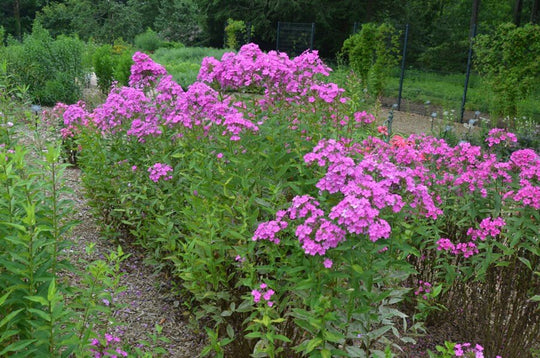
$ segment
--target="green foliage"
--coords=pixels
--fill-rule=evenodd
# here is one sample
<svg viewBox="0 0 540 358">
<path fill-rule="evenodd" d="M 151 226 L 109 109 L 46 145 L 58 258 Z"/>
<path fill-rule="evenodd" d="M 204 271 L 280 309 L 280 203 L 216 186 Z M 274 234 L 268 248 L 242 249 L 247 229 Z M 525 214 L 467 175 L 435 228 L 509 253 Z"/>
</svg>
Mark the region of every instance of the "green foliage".
<svg viewBox="0 0 540 358">
<path fill-rule="evenodd" d="M 180 84 L 184 89 L 196 81 L 200 69 L 201 63 L 204 57 L 208 57 L 221 58 L 223 54 L 228 50 L 202 47 L 181 47 L 179 48 L 160 48 L 151 56 L 154 60 L 162 65 L 166 68 L 167 72 L 171 74 L 176 82 Z"/>
<path fill-rule="evenodd" d="M 496 115 L 515 117 L 518 113 L 518 102 L 525 99 L 533 90 L 540 80 L 540 26 L 528 24 L 522 27 L 517 27 L 510 23 L 499 26 L 496 32 L 491 35 L 480 35 L 476 37 L 475 48 L 476 58 L 475 62 L 477 70 L 485 77 L 495 96 L 491 109 Z"/>
<path fill-rule="evenodd" d="M 43 24 L 45 28 L 49 29 L 53 35 L 66 34 L 68 35 L 77 34 L 81 39 L 88 40 L 92 38 L 101 43 L 107 43 L 112 44 L 114 40 L 121 37 L 128 41 L 133 41 L 135 36 L 145 30 L 141 25 L 143 19 L 153 12 L 139 13 L 134 1 L 125 2 L 101 0 L 73 0 L 64 2 L 47 2 L 37 17 Z"/>
<path fill-rule="evenodd" d="M 85 49 L 84 43 L 76 38 L 61 36 L 54 40 L 49 34 L 39 23 L 35 23 L 32 34 L 25 37 L 23 43 L 13 43 L 5 48 L 8 72 L 12 74 L 18 84 L 29 86 L 29 93 L 35 102 L 45 105 L 52 105 L 60 101 L 68 103 L 74 103 L 80 98 L 82 81 L 86 69 L 82 66 L 82 60 Z"/>
<path fill-rule="evenodd" d="M 97 78 L 97 84 L 101 91 L 105 93 L 109 91 L 111 87 L 114 80 L 114 63 L 111 45 L 102 45 L 95 50 L 92 57 L 93 63 L 93 68 Z"/>
<path fill-rule="evenodd" d="M 152 53 L 161 47 L 162 41 L 156 32 L 155 32 L 149 27 L 145 32 L 137 35 L 134 40 L 135 47 L 143 52 L 147 52 Z"/>
<path fill-rule="evenodd" d="M 225 47 L 231 49 L 238 50 L 242 45 L 246 43 L 247 35 L 247 30 L 246 25 L 244 21 L 231 19 L 230 18 L 227 20 L 227 24 L 225 28 Z M 252 28 L 249 29 L 252 31 Z"/>
<path fill-rule="evenodd" d="M 199 3 L 193 0 L 162 0 L 159 4 L 159 12 L 154 21 L 153 26 L 163 39 L 170 41 L 174 41 L 183 43 L 189 46 L 193 46 L 197 45 L 201 42 L 202 34 L 202 28 L 201 23 L 203 19 L 200 8 Z"/>
<path fill-rule="evenodd" d="M 90 349 L 97 349 L 92 340 L 113 332 L 117 324 L 114 313 L 124 307 L 116 303 L 114 299 L 126 289 L 120 284 L 123 273 L 121 263 L 129 256 L 119 248 L 103 255 L 102 259 L 90 262 L 80 256 L 76 266 L 70 261 L 74 243 L 70 240 L 72 228 L 78 224 L 73 215 L 73 202 L 65 198 L 73 196 L 64 179 L 64 173 L 68 165 L 61 163 L 61 151 L 59 142 L 49 135 L 41 138 L 41 128 L 35 132 L 32 145 L 17 145 L 21 133 L 26 136 L 31 128 L 25 128 L 27 124 L 35 125 L 29 114 L 19 110 L 14 106 L 26 106 L 25 102 L 13 100 L 23 98 L 25 94 L 17 95 L 18 88 L 10 87 L 9 93 L 5 92 L 9 79 L 3 65 L 0 69 L 0 110 L 2 122 L 0 128 L 0 235 L 0 356 L 21 357 L 85 357 L 94 356 Z M 157 333 L 150 336 L 151 342 L 141 341 L 145 348 L 129 350 L 130 355 L 145 357 L 160 357 L 165 353 L 160 342 L 164 342 L 160 327 L 156 326 Z M 93 256 L 93 246 L 88 246 L 85 253 L 88 258 Z"/>
<path fill-rule="evenodd" d="M 6 35 L 5 30 L 3 26 L 0 26 L 0 48 L 3 47 L 4 47 L 5 43 L 4 44 L 5 35 L 5 33 Z"/>
<path fill-rule="evenodd" d="M 398 46 L 398 37 L 393 26 L 386 23 L 379 25 L 372 23 L 363 24 L 361 31 L 351 36 L 343 43 L 342 52 L 342 56 L 346 57 L 350 66 L 359 76 L 362 82 L 369 92 L 378 97 L 381 95 L 391 70 L 398 63 L 399 57 L 397 54 Z"/>
<path fill-rule="evenodd" d="M 134 50 L 118 42 L 115 46 L 107 45 L 103 45 L 94 50 L 92 57 L 93 66 L 97 79 L 98 86 L 103 93 L 107 93 L 115 81 L 122 85 L 127 85 L 129 80 L 131 66 L 133 63 L 132 57 Z"/>
</svg>

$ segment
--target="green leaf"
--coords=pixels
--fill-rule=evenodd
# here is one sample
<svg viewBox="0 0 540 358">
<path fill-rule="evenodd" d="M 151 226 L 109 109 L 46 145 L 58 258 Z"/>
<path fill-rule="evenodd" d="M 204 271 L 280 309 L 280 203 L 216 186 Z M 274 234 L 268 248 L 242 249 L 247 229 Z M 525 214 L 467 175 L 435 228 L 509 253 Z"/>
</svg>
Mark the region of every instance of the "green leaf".
<svg viewBox="0 0 540 358">
<path fill-rule="evenodd" d="M 10 294 L 12 292 L 9 292 L 4 295 L 5 296 L 0 297 L 0 307 L 2 306 Z"/>
<path fill-rule="evenodd" d="M 362 358 L 366 357 L 366 353 L 361 348 L 354 346 L 348 346 L 345 348 L 348 353 L 349 353 L 349 357 L 354 358 Z"/>
<path fill-rule="evenodd" d="M 2 321 L 0 321 L 0 328 L 7 324 L 10 321 L 19 313 L 25 309 L 20 309 L 15 311 L 14 311 L 9 314 L 2 319 Z"/>
<path fill-rule="evenodd" d="M 324 339 L 327 341 L 334 343 L 340 343 L 345 337 L 345 336 L 337 332 L 324 331 L 323 334 Z"/>
<path fill-rule="evenodd" d="M 529 269 L 530 270 L 532 270 L 532 266 L 530 261 L 526 258 L 522 257 L 518 257 L 519 260 L 526 265 Z"/>
<path fill-rule="evenodd" d="M 39 296 L 24 296 L 24 298 L 30 301 L 38 303 L 44 306 L 47 306 L 49 302 L 48 300 L 43 297 Z"/>
<path fill-rule="evenodd" d="M 53 278 L 50 283 L 49 286 L 47 295 L 47 299 L 49 302 L 53 302 L 55 300 L 56 292 L 56 288 L 55 279 Z"/>
<path fill-rule="evenodd" d="M 309 341 L 306 347 L 305 352 L 305 353 L 309 353 L 313 351 L 316 348 L 320 346 L 323 342 L 323 340 L 319 337 L 315 337 L 315 338 Z"/>
<path fill-rule="evenodd" d="M 262 338 L 264 336 L 263 333 L 259 332 L 251 332 L 247 334 L 243 337 L 248 338 Z"/>
<path fill-rule="evenodd" d="M 235 333 L 233 328 L 229 323 L 226 328 L 227 334 L 230 337 L 228 338 L 234 339 L 235 335 Z"/>
<path fill-rule="evenodd" d="M 5 349 L 0 352 L 0 356 L 2 356 L 7 353 L 10 352 L 17 352 L 21 351 L 26 347 L 36 341 L 37 340 L 33 339 L 31 340 L 23 340 L 15 342 L 6 347 Z"/>
<path fill-rule="evenodd" d="M 30 308 L 28 311 L 35 314 L 41 318 L 48 322 L 51 322 L 51 317 L 49 313 L 37 309 Z"/>
<path fill-rule="evenodd" d="M 331 358 L 331 351 L 327 349 L 322 349 L 321 352 L 321 357 L 326 358 Z"/>
</svg>

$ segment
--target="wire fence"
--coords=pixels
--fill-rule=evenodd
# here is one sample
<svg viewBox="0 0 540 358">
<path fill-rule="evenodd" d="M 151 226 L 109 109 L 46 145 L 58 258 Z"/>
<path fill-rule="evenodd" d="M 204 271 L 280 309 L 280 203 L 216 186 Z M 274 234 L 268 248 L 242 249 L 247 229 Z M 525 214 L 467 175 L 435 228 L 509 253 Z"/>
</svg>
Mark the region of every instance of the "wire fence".
<svg viewBox="0 0 540 358">
<path fill-rule="evenodd" d="M 315 33 L 315 23 L 302 23 L 278 22 L 277 26 L 276 45 L 276 50 L 278 51 L 285 52 L 291 56 L 296 56 L 307 50 L 313 50 L 313 46 Z"/>
</svg>

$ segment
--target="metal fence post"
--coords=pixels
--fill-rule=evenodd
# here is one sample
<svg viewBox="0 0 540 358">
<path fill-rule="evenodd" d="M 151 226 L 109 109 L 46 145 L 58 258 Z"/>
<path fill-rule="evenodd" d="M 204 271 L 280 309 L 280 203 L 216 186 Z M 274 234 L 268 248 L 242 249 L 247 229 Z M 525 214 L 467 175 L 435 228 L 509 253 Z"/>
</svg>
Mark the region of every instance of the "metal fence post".
<svg viewBox="0 0 540 358">
<path fill-rule="evenodd" d="M 406 55 L 408 36 L 409 28 L 409 24 L 406 24 L 404 39 L 403 53 L 402 56 L 401 72 L 400 77 L 399 91 L 398 98 L 397 109 L 399 112 L 401 103 L 402 95 L 403 84 L 405 69 Z"/>
<path fill-rule="evenodd" d="M 313 21 L 312 23 L 311 37 L 310 42 L 310 50 L 313 51 L 314 41 L 315 24 Z"/>
<path fill-rule="evenodd" d="M 280 23 L 278 20 L 277 27 L 276 46 L 276 51 L 279 51 L 279 45 L 280 29 Z"/>
<path fill-rule="evenodd" d="M 472 63 L 472 56 L 474 39 L 476 35 L 477 24 L 473 24 L 472 35 L 470 39 L 470 44 L 469 48 L 467 64 L 466 75 L 464 86 L 464 90 L 462 100 L 460 116 L 460 123 L 463 123 L 464 114 L 466 99 L 469 80 Z"/>
</svg>

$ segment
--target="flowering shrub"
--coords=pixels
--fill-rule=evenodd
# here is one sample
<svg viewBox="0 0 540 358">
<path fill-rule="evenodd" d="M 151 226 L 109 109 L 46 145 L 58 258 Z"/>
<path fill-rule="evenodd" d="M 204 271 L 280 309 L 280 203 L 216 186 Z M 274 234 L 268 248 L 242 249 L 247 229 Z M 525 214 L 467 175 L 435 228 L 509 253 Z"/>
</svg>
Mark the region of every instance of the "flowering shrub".
<svg viewBox="0 0 540 358">
<path fill-rule="evenodd" d="M 537 305 L 529 294 L 538 282 L 538 237 L 535 228 L 538 221 L 539 155 L 531 149 L 517 151 L 504 158 L 466 142 L 453 146 L 440 139 L 417 135 L 384 141 L 374 136 L 373 116 L 357 109 L 345 90 L 321 80 L 330 70 L 312 51 L 293 59 L 277 52 L 263 53 L 254 45 L 246 45 L 236 54 L 225 54 L 221 60 L 205 58 L 198 81 L 185 91 L 144 54 L 135 54 L 131 86 L 113 89 L 105 103 L 87 115 L 79 109 L 64 108 L 65 113 L 79 113 L 78 132 L 84 180 L 93 203 L 113 231 L 133 234 L 136 242 L 170 264 L 186 290 L 192 294 L 195 315 L 207 317 L 209 344 L 202 354 L 233 352 L 238 355 L 297 356 L 353 356 L 379 355 L 412 341 L 407 335 L 422 328 L 414 319 L 428 316 L 433 307 L 447 306 L 450 317 L 460 311 L 461 328 L 469 337 L 488 337 L 484 330 L 491 329 L 491 340 L 481 341 L 487 351 L 515 357 L 531 346 L 538 323 Z M 508 299 L 523 310 L 505 309 Z M 522 344 L 511 344 L 518 334 Z M 501 280 L 510 284 L 501 288 Z"/>
</svg>

